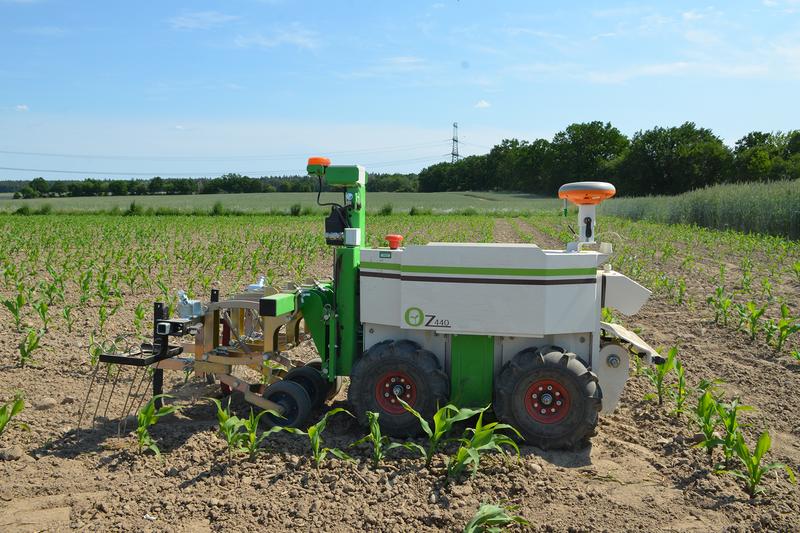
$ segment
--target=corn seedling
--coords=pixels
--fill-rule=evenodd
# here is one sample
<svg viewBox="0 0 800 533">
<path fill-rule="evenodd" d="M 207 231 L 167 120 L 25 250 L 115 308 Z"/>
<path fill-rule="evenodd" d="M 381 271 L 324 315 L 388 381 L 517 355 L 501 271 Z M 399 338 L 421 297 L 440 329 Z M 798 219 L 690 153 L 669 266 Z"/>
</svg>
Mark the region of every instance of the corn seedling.
<svg viewBox="0 0 800 533">
<path fill-rule="evenodd" d="M 265 431 L 258 433 L 260 419 L 265 414 L 269 414 L 273 416 L 281 416 L 271 410 L 262 410 L 257 416 L 251 407 L 249 418 L 242 420 L 241 428 L 240 441 L 241 449 L 248 452 L 250 461 L 254 461 L 262 443 L 269 435 L 281 431 L 281 428 L 277 426 L 272 427 Z"/>
<path fill-rule="evenodd" d="M 141 333 L 143 322 L 145 318 L 145 309 L 143 304 L 139 303 L 134 311 L 134 327 L 137 335 Z"/>
<path fill-rule="evenodd" d="M 729 297 L 725 296 L 723 286 L 717 286 L 714 295 L 707 298 L 707 301 L 714 311 L 715 316 L 714 321 L 719 324 L 720 320 L 723 325 L 727 325 L 731 307 L 733 302 Z"/>
<path fill-rule="evenodd" d="M 750 339 L 754 341 L 760 329 L 761 318 L 766 310 L 766 305 L 759 308 L 754 302 L 747 302 L 747 320 L 748 330 L 750 334 Z"/>
<path fill-rule="evenodd" d="M 765 335 L 765 341 L 767 345 L 773 345 L 773 341 L 775 338 L 775 336 L 778 332 L 778 324 L 772 319 L 765 319 L 762 324 L 761 328 Z"/>
<path fill-rule="evenodd" d="M 688 394 L 688 392 L 685 377 L 685 368 L 680 360 L 675 359 L 676 381 L 674 388 L 670 391 L 670 395 L 675 403 L 675 409 L 672 414 L 679 414 L 684 412 L 684 407 Z"/>
<path fill-rule="evenodd" d="M 800 283 L 800 261 L 793 263 L 792 267 L 792 271 L 794 274 L 798 283 Z"/>
<path fill-rule="evenodd" d="M 323 447 L 321 435 L 327 425 L 328 419 L 332 416 L 340 412 L 353 416 L 350 412 L 342 408 L 335 408 L 325 413 L 325 414 L 319 422 L 313 425 L 309 426 L 308 431 L 304 431 L 298 428 L 288 427 L 282 427 L 283 430 L 296 435 L 304 435 L 308 437 L 315 468 L 319 468 L 324 459 L 330 454 L 340 459 L 347 460 L 353 460 L 350 456 L 343 451 L 337 448 L 333 448 Z"/>
<path fill-rule="evenodd" d="M 767 299 L 770 302 L 773 298 L 772 290 L 773 288 L 769 278 L 765 277 L 761 279 L 762 291 L 763 294 Z"/>
<path fill-rule="evenodd" d="M 62 313 L 61 313 L 67 327 L 68 332 L 71 333 L 72 331 L 72 327 L 74 323 L 74 317 L 72 314 L 73 306 L 67 305 L 62 308 Z"/>
<path fill-rule="evenodd" d="M 425 463 L 426 467 L 430 467 L 433 457 L 442 445 L 446 442 L 445 438 L 452 428 L 455 423 L 471 418 L 481 412 L 481 409 L 456 408 L 453 404 L 448 404 L 438 409 L 433 417 L 434 426 L 433 430 L 425 418 L 404 401 L 398 398 L 403 407 L 417 418 L 423 431 L 428 439 L 427 445 L 424 447 L 417 445 L 414 447 L 419 450 L 425 458 Z"/>
<path fill-rule="evenodd" d="M 390 442 L 389 438 L 382 434 L 379 423 L 379 413 L 368 411 L 367 414 L 369 425 L 370 433 L 350 445 L 355 446 L 369 442 L 372 446 L 372 464 L 373 468 L 377 468 L 385 456 L 386 452 L 399 447 L 403 447 L 407 449 L 414 449 L 414 443 L 404 443 Z"/>
<path fill-rule="evenodd" d="M 24 409 L 24 399 L 21 394 L 17 394 L 12 402 L 4 404 L 0 409 L 0 436 L 2 436 L 12 419 Z M 24 424 L 23 427 L 27 427 Z"/>
<path fill-rule="evenodd" d="M 49 314 L 49 306 L 47 302 L 42 300 L 32 305 L 36 311 L 43 325 L 42 327 L 44 331 L 47 331 L 48 329 L 50 319 Z"/>
<path fill-rule="evenodd" d="M 725 460 L 725 466 L 729 468 L 731 459 L 735 452 L 735 448 L 740 427 L 737 419 L 738 411 L 751 410 L 751 406 L 740 405 L 737 398 L 728 403 L 717 402 L 715 407 L 721 423 L 726 432 L 720 443 L 723 449 Z"/>
<path fill-rule="evenodd" d="M 160 456 L 161 452 L 149 431 L 150 427 L 157 423 L 159 419 L 165 416 L 178 411 L 179 407 L 172 405 L 163 405 L 157 410 L 155 405 L 158 400 L 164 398 L 173 398 L 169 395 L 161 394 L 153 397 L 139 412 L 137 416 L 138 425 L 136 431 L 138 446 L 138 450 L 140 454 L 146 449 L 153 451 L 156 456 Z"/>
<path fill-rule="evenodd" d="M 744 325 L 747 320 L 748 316 L 748 312 L 746 306 L 740 303 L 733 304 L 734 314 L 737 321 L 736 324 L 736 329 L 744 331 Z"/>
<path fill-rule="evenodd" d="M 684 279 L 680 278 L 677 283 L 677 288 L 676 303 L 681 306 L 685 301 L 687 287 Z"/>
<path fill-rule="evenodd" d="M 26 334 L 18 346 L 19 354 L 18 362 L 20 367 L 24 367 L 33 362 L 33 352 L 40 347 L 41 334 L 42 333 L 34 329 L 28 329 Z"/>
<path fill-rule="evenodd" d="M 793 350 L 790 355 L 791 355 L 792 358 L 799 362 L 800 362 L 800 350 Z"/>
<path fill-rule="evenodd" d="M 790 309 L 784 302 L 781 306 L 781 318 L 777 323 L 777 334 L 775 346 L 776 351 L 780 351 L 790 336 L 800 331 L 800 320 L 797 319 L 790 316 Z"/>
<path fill-rule="evenodd" d="M 209 398 L 215 405 L 217 410 L 218 430 L 225 440 L 227 445 L 228 459 L 230 463 L 234 450 L 238 447 L 241 440 L 240 429 L 243 427 L 244 421 L 230 412 L 230 396 L 224 409 L 219 399 Z"/>
<path fill-rule="evenodd" d="M 519 457 L 519 448 L 513 439 L 509 436 L 498 432 L 506 430 L 513 432 L 517 437 L 521 438 L 520 433 L 510 425 L 494 422 L 484 425 L 482 418 L 488 406 L 480 410 L 475 428 L 467 428 L 463 437 L 459 440 L 461 445 L 453 456 L 448 457 L 446 464 L 446 474 L 448 479 L 457 479 L 470 465 L 472 469 L 471 477 L 476 474 L 479 467 L 481 455 L 493 451 L 504 453 L 503 445 L 514 449 Z"/>
<path fill-rule="evenodd" d="M 778 462 L 762 465 L 763 458 L 771 447 L 771 440 L 769 434 L 766 430 L 760 435 L 753 453 L 747 446 L 741 433 L 737 433 L 734 449 L 736 455 L 744 467 L 744 470 L 722 470 L 718 472 L 734 475 L 744 481 L 746 491 L 752 499 L 765 490 L 761 486 L 764 474 L 776 469 L 783 469 L 787 474 L 791 483 L 796 483 L 794 471 L 787 465 Z"/>
<path fill-rule="evenodd" d="M 717 422 L 717 413 L 716 409 L 717 401 L 710 391 L 705 391 L 699 398 L 693 414 L 695 421 L 698 425 L 703 435 L 703 440 L 699 442 L 696 446 L 705 448 L 710 460 L 714 449 L 722 443 L 715 433 Z"/>
<path fill-rule="evenodd" d="M 22 309 L 27 302 L 23 292 L 19 292 L 14 299 L 4 299 L 2 302 L 12 315 L 15 323 L 15 327 L 19 332 L 22 318 Z"/>
<path fill-rule="evenodd" d="M 643 373 L 654 386 L 656 389 L 656 394 L 650 393 L 645 396 L 646 401 L 657 397 L 659 405 L 663 405 L 663 399 L 668 390 L 668 386 L 665 382 L 666 376 L 675 368 L 675 364 L 677 352 L 677 347 L 673 347 L 668 351 L 667 358 L 664 363 L 655 365 L 655 368 L 648 367 L 644 368 Z"/>
<path fill-rule="evenodd" d="M 514 524 L 525 526 L 531 526 L 530 522 L 521 516 L 514 514 L 520 506 L 497 504 L 483 503 L 464 528 L 463 533 L 498 533 L 503 529 Z"/>
</svg>

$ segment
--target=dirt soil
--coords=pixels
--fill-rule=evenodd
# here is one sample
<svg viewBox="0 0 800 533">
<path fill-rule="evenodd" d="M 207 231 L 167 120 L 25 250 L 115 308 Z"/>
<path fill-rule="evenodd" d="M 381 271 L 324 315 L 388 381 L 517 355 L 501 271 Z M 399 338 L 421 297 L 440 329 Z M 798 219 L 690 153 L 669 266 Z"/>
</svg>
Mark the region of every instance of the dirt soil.
<svg viewBox="0 0 800 533">
<path fill-rule="evenodd" d="M 669 415 L 670 408 L 642 399 L 653 388 L 642 375 L 632 375 L 616 413 L 603 416 L 590 447 L 576 452 L 555 452 L 522 445 L 520 459 L 489 456 L 476 477 L 447 485 L 442 479 L 443 455 L 436 458 L 431 469 L 406 451 L 394 453 L 377 469 L 371 468 L 368 448 L 349 448 L 356 461 L 327 460 L 318 470 L 310 464 L 307 442 L 286 433 L 268 438 L 254 463 L 241 454 L 229 461 L 207 396 L 220 396 L 219 387 L 172 373 L 167 387 L 183 410 L 162 420 L 151 430 L 164 455 L 138 454 L 130 428 L 118 436 L 116 422 L 103 422 L 95 428 L 75 427 L 91 377 L 80 319 L 71 334 L 58 324 L 35 368 L 18 368 L 13 342 L 0 346 L 0 400 L 8 400 L 16 390 L 24 391 L 29 405 L 17 420 L 29 424 L 29 431 L 13 426 L 0 439 L 0 531 L 83 530 L 157 531 L 460 531 L 482 502 L 511 502 L 537 531 L 800 531 L 800 491 L 781 473 L 766 476 L 766 495 L 750 500 L 734 477 L 713 474 L 705 451 L 692 447 L 692 435 L 686 415 Z M 718 328 L 704 303 L 689 308 L 655 296 L 637 316 L 623 319 L 626 327 L 641 328 L 643 337 L 656 347 L 678 344 L 690 384 L 718 377 L 727 397 L 739 396 L 755 410 L 742 414 L 749 443 L 767 427 L 774 439 L 770 458 L 800 468 L 800 366 L 768 355 L 763 343 L 749 341 L 746 335 Z M 495 238 L 506 241 L 533 240 L 544 247 L 562 246 L 523 221 L 496 220 Z M 337 414 L 323 435 L 326 445 L 345 448 L 365 432 L 346 415 Z M 0 331 L 6 339 L 17 339 L 11 323 L 3 321 Z M 233 406 L 243 417 L 249 409 L 240 396 L 234 395 Z M 297 355 L 306 361 L 315 355 L 307 341 Z M 704 302 L 705 293 L 690 285 L 694 302 Z M 110 409 L 120 409 L 124 395 L 117 390 Z M 347 407 L 344 389 L 331 405 Z M 800 285 L 784 289 L 798 302 Z"/>
</svg>

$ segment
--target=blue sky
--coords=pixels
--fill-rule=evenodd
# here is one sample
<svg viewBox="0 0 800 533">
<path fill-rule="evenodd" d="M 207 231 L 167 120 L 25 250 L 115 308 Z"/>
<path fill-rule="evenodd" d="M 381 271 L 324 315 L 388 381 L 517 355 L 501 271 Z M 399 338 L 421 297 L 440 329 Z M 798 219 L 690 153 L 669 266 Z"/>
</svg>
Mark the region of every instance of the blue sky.
<svg viewBox="0 0 800 533">
<path fill-rule="evenodd" d="M 306 155 L 330 155 L 334 163 L 361 163 L 374 171 L 411 171 L 448 158 L 452 122 L 459 121 L 462 154 L 483 153 L 504 137 L 548 138 L 573 121 L 608 120 L 628 134 L 657 125 L 670 126 L 689 120 L 712 129 L 730 144 L 749 131 L 800 129 L 800 0 L 701 2 L 561 2 L 450 0 L 435 2 L 298 2 L 275 0 L 97 2 L 74 0 L 0 0 L 0 167 L 74 171 L 78 174 L 0 170 L 0 178 L 82 178 L 84 170 L 135 175 L 214 175 L 228 170 L 256 175 L 302 172 Z"/>
</svg>

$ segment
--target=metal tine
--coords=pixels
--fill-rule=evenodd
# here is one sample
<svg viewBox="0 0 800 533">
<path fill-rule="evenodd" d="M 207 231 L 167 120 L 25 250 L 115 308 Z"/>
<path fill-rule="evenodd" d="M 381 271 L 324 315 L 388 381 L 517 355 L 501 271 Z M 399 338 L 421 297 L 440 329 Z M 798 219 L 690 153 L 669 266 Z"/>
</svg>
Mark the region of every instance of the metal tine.
<svg viewBox="0 0 800 533">
<path fill-rule="evenodd" d="M 134 385 L 136 384 L 138 376 L 139 371 L 139 367 L 134 367 L 133 375 L 130 384 L 121 413 L 120 419 L 118 423 L 118 436 L 122 434 L 123 425 L 128 417 L 130 406 L 131 408 L 134 402 L 132 399 Z"/>
<path fill-rule="evenodd" d="M 99 368 L 99 363 L 97 363 L 92 374 L 92 378 L 89 386 L 87 390 L 87 394 L 80 412 L 77 426 L 80 430 L 84 413 L 85 413 L 89 400 L 95 381 Z"/>
<path fill-rule="evenodd" d="M 148 368 L 144 366 L 141 378 L 134 394 L 131 398 L 130 408 L 133 408 L 137 397 L 139 398 L 138 404 L 133 411 L 134 414 L 138 413 L 144 398 L 147 388 L 144 393 L 141 390 L 143 384 L 148 381 Z M 127 429 L 127 420 L 132 411 L 126 409 L 121 420 L 122 430 L 118 433 L 120 434 Z M 133 381 L 131 384 L 131 390 L 133 386 Z M 126 408 L 127 406 L 127 399 L 126 401 Z"/>
<path fill-rule="evenodd" d="M 97 402 L 93 415 L 92 425 L 92 429 L 95 429 L 97 417 L 97 413 L 103 398 L 105 389 L 108 382 L 111 370 L 111 365 L 107 365 L 108 367 L 105 379 L 101 388 L 100 395 Z"/>
<path fill-rule="evenodd" d="M 109 369 L 110 371 L 112 366 L 116 366 L 116 372 L 110 393 L 108 401 L 106 404 L 105 409 L 103 415 L 104 418 L 107 418 L 107 415 L 110 404 L 114 396 L 114 394 L 119 378 L 122 373 L 122 369 L 117 365 L 109 365 Z"/>
</svg>

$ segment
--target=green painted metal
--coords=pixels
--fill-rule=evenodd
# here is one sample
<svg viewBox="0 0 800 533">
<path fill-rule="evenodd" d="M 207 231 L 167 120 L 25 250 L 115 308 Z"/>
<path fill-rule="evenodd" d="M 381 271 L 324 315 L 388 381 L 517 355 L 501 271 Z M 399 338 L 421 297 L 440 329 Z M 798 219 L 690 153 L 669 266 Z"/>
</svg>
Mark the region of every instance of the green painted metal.
<svg viewBox="0 0 800 533">
<path fill-rule="evenodd" d="M 295 293 L 279 293 L 264 297 L 264 299 L 274 301 L 273 308 L 269 316 L 279 316 L 284 314 L 293 313 L 295 310 L 295 303 L 296 297 Z"/>
<path fill-rule="evenodd" d="M 306 327 L 310 331 L 312 339 L 323 362 L 323 369 L 327 370 L 326 374 L 329 380 L 333 380 L 335 376 L 335 352 L 330 350 L 330 327 L 329 323 L 333 322 L 334 294 L 331 284 L 325 283 L 309 288 L 301 289 L 299 298 L 300 306 Z"/>
<path fill-rule="evenodd" d="M 478 335 L 452 335 L 451 340 L 450 360 L 451 396 L 451 402 L 460 407 L 484 407 L 492 402 L 493 388 L 494 356 L 494 337 Z"/>
<path fill-rule="evenodd" d="M 366 269 L 395 270 L 412 273 L 448 274 L 481 275 L 523 276 L 540 277 L 563 276 L 596 275 L 597 268 L 567 268 L 541 269 L 519 268 L 477 267 L 435 266 L 401 265 L 397 263 L 371 262 L 361 262 L 361 267 Z"/>
<path fill-rule="evenodd" d="M 357 184 L 359 179 L 359 168 L 354 165 L 349 166 L 328 166 L 325 172 L 325 180 L 328 185 L 333 186 L 353 186 Z"/>
</svg>

